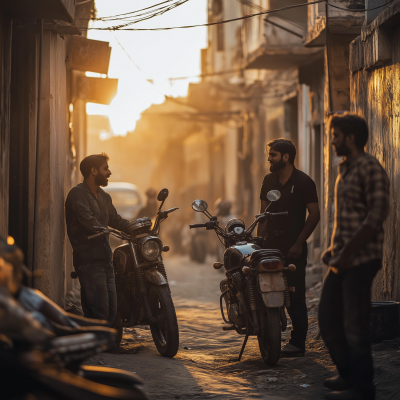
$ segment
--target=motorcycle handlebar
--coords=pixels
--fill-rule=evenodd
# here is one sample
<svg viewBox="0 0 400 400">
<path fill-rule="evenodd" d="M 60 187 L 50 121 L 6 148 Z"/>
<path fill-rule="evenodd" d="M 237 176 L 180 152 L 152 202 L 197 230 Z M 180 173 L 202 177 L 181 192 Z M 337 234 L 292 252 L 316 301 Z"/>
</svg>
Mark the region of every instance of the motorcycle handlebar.
<svg viewBox="0 0 400 400">
<path fill-rule="evenodd" d="M 266 213 L 256 215 L 256 218 L 262 217 L 271 218 L 283 216 L 287 216 L 288 214 L 288 212 L 270 213 L 266 212 Z"/>
<path fill-rule="evenodd" d="M 168 214 L 180 208 L 176 207 L 175 207 L 170 209 L 169 209 L 163 212 L 166 214 Z"/>
<path fill-rule="evenodd" d="M 192 224 L 188 226 L 191 228 L 189 229 L 196 228 L 206 227 L 206 224 Z"/>
<path fill-rule="evenodd" d="M 95 238 L 106 234 L 106 232 L 100 232 L 100 233 L 92 235 L 87 238 L 89 240 L 91 240 Z"/>
<path fill-rule="evenodd" d="M 270 216 L 271 218 L 283 216 L 287 216 L 288 214 L 288 212 L 281 212 L 277 213 L 270 213 Z"/>
</svg>

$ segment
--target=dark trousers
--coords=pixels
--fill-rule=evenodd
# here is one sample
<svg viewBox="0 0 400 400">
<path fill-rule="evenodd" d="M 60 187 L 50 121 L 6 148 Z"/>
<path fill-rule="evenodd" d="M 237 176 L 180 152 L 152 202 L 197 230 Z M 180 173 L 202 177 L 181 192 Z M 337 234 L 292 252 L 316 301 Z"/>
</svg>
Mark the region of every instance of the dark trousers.
<svg viewBox="0 0 400 400">
<path fill-rule="evenodd" d="M 296 265 L 296 272 L 287 272 L 286 275 L 289 287 L 295 287 L 295 292 L 289 292 L 290 298 L 290 307 L 287 308 L 288 313 L 292 323 L 291 337 L 289 343 L 304 351 L 308 328 L 308 318 L 306 302 L 306 285 L 305 281 L 307 260 L 306 256 L 299 259 L 293 260 L 287 260 L 285 264 L 292 264 Z"/>
<path fill-rule="evenodd" d="M 112 265 L 105 266 L 101 265 L 85 265 L 77 268 L 77 272 L 81 287 L 81 302 L 84 315 L 87 318 L 107 320 L 111 327 L 116 317 L 117 307 L 117 297 L 116 292 L 114 271 Z"/>
<path fill-rule="evenodd" d="M 381 260 L 374 260 L 359 266 L 353 267 L 342 273 L 336 274 L 330 270 L 325 279 L 319 306 L 319 322 L 321 335 L 327 347 L 340 375 L 358 390 L 369 392 L 373 389 L 373 362 L 371 352 L 370 329 L 371 297 L 371 286 L 374 278 L 381 266 Z"/>
</svg>

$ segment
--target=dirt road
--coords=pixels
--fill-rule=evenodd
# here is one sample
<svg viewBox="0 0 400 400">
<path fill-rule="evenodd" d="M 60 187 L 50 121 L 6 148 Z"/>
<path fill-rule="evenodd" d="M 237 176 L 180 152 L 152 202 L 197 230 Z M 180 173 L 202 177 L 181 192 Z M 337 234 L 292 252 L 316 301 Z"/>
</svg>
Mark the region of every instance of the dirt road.
<svg viewBox="0 0 400 400">
<path fill-rule="evenodd" d="M 144 327 L 125 331 L 121 347 L 136 354 L 102 354 L 91 359 L 91 364 L 120 368 L 137 373 L 144 379 L 146 389 L 152 399 L 199 399 L 203 398 L 224 399 L 267 399 L 271 400 L 288 399 L 322 399 L 326 390 L 321 386 L 324 378 L 332 375 L 334 369 L 322 341 L 313 340 L 317 332 L 316 309 L 319 297 L 320 285 L 308 292 L 307 298 L 310 324 L 309 331 L 308 350 L 305 358 L 281 359 L 275 367 L 269 367 L 263 363 L 259 351 L 257 341 L 254 337 L 250 337 L 241 362 L 236 361 L 244 338 L 231 331 L 223 332 L 219 308 L 219 283 L 223 276 L 221 272 L 213 270 L 211 265 L 213 260 L 209 259 L 206 264 L 194 264 L 184 257 L 170 257 L 165 261 L 177 314 L 180 332 L 180 349 L 176 357 L 172 359 L 160 357 L 152 341 L 150 331 Z M 381 368 L 382 378 L 387 383 L 399 375 L 399 367 L 394 363 L 391 371 Z M 384 391 L 386 396 L 377 398 L 395 399 L 394 387 Z M 283 334 L 283 342 L 289 337 L 289 330 Z M 389 361 L 383 347 L 380 354 Z"/>
</svg>

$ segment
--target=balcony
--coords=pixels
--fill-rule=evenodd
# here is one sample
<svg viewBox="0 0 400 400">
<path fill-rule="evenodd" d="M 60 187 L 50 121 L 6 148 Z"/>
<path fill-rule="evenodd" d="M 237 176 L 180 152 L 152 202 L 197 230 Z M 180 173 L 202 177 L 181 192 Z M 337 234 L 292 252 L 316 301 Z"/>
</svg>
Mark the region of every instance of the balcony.
<svg viewBox="0 0 400 400">
<path fill-rule="evenodd" d="M 348 10 L 365 9 L 365 0 L 359 0 L 345 1 L 337 0 L 330 0 L 330 5 L 342 8 L 328 7 L 329 31 L 333 34 L 342 34 L 357 35 L 360 33 L 361 27 L 364 21 L 364 12 L 346 11 Z M 304 45 L 307 47 L 313 47 L 324 46 L 325 42 L 326 18 L 326 7 L 325 2 L 308 6 L 307 31 L 304 41 Z"/>
<path fill-rule="evenodd" d="M 249 69 L 261 69 L 276 70 L 293 68 L 308 64 L 315 58 L 319 58 L 321 49 L 305 48 L 303 42 L 307 32 L 307 13 L 304 7 L 268 15 L 257 19 L 247 20 L 245 25 L 244 46 L 244 68 Z M 298 2 L 292 1 L 285 1 L 285 5 L 295 4 Z M 273 8 L 273 2 L 271 2 L 271 8 Z"/>
</svg>

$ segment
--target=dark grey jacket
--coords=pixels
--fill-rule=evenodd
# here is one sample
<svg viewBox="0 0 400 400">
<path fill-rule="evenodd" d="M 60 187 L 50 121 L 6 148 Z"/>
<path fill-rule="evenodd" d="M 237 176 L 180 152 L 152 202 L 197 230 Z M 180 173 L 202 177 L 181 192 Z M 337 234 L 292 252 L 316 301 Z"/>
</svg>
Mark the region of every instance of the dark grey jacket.
<svg viewBox="0 0 400 400">
<path fill-rule="evenodd" d="M 87 237 L 99 232 L 94 226 L 111 227 L 126 232 L 129 221 L 121 217 L 113 206 L 111 196 L 100 188 L 96 198 L 89 187 L 86 183 L 81 183 L 70 190 L 65 203 L 65 209 L 67 229 L 68 236 L 73 249 L 73 262 L 75 268 L 85 264 L 98 265 L 109 265 L 112 261 L 112 252 L 109 244 L 109 240 L 108 236 L 101 236 L 89 241 Z"/>
</svg>

